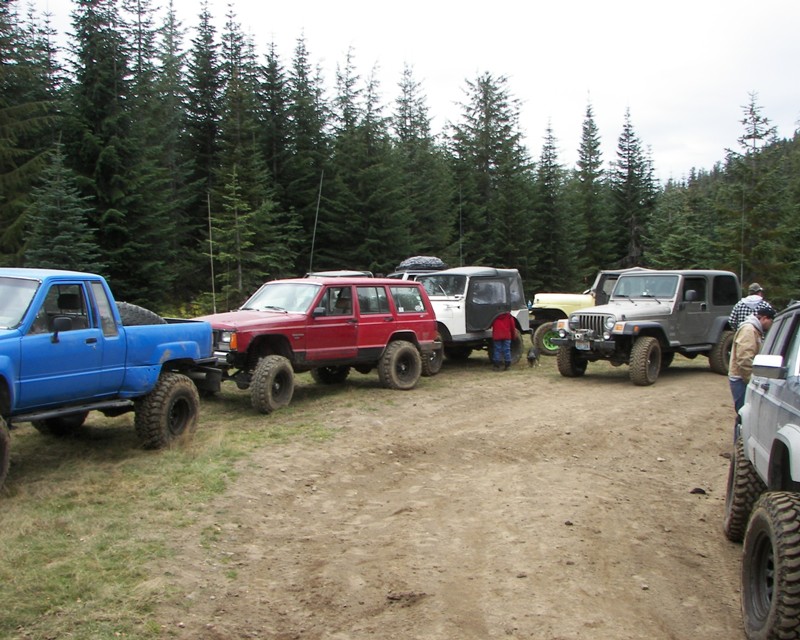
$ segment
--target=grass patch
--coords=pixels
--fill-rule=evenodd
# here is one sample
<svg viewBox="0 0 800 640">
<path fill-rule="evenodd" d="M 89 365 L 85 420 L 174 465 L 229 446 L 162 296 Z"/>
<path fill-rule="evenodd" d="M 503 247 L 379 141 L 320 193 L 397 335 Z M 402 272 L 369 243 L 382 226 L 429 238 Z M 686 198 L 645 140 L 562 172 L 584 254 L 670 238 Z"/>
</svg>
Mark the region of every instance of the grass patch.
<svg viewBox="0 0 800 640">
<path fill-rule="evenodd" d="M 44 436 L 25 423 L 12 431 L 12 466 L 6 485 L 1 491 L 3 526 L 0 530 L 0 598 L 4 604 L 0 624 L 0 637 L 10 639 L 71 638 L 104 640 L 119 637 L 147 639 L 163 637 L 163 629 L 148 620 L 154 605 L 166 595 L 164 583 L 148 574 L 147 567 L 172 555 L 182 530 L 193 525 L 212 499 L 223 492 L 237 476 L 236 465 L 258 447 L 273 446 L 304 438 L 320 443 L 337 435 L 321 422 L 312 422 L 292 405 L 267 417 L 253 412 L 247 392 L 226 389 L 218 398 L 203 401 L 200 426 L 192 441 L 163 451 L 142 451 L 134 432 L 132 413 L 111 419 L 93 412 L 79 435 L 63 439 Z M 211 543 L 215 532 L 205 531 L 201 541 Z"/>
</svg>

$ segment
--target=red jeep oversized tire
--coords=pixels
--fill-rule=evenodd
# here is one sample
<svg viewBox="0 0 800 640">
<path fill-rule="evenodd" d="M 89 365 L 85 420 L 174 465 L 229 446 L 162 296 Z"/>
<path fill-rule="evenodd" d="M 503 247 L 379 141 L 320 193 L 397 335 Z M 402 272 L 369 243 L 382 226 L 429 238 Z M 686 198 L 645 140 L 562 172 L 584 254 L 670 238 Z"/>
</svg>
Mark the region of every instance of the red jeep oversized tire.
<svg viewBox="0 0 800 640">
<path fill-rule="evenodd" d="M 166 372 L 161 374 L 153 390 L 145 396 L 135 401 L 135 429 L 144 447 L 148 449 L 156 449 L 166 447 L 178 438 L 192 434 L 197 426 L 200 401 L 197 389 L 192 380 L 185 375 L 171 372 Z"/>
<path fill-rule="evenodd" d="M 408 390 L 415 387 L 421 375 L 422 369 L 422 363 L 420 354 L 415 345 L 407 341 L 399 340 L 389 344 L 384 353 L 378 365 L 378 373 L 381 384 L 385 387 L 398 390 Z"/>
<path fill-rule="evenodd" d="M 444 356 L 443 340 L 442 339 L 441 334 L 437 333 L 433 351 L 427 356 L 422 356 L 422 376 L 429 377 L 435 375 L 440 371 L 443 364 Z"/>
<path fill-rule="evenodd" d="M 251 398 L 251 403 L 254 408 L 261 413 L 268 414 L 275 410 L 288 405 L 293 397 L 294 385 L 294 373 L 290 362 L 287 358 L 277 355 L 268 355 L 260 360 L 252 374 L 250 386 Z"/>
</svg>

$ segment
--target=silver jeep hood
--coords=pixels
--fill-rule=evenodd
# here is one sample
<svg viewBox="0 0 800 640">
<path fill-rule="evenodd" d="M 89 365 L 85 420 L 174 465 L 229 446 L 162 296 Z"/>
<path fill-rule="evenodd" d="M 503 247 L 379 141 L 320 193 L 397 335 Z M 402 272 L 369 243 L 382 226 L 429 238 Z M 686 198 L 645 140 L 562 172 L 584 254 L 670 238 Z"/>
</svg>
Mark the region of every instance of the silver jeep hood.
<svg viewBox="0 0 800 640">
<path fill-rule="evenodd" d="M 675 299 L 653 298 L 617 298 L 604 305 L 584 308 L 573 313 L 580 315 L 592 315 L 613 316 L 618 320 L 646 320 L 652 318 L 663 317 L 671 314 Z"/>
</svg>

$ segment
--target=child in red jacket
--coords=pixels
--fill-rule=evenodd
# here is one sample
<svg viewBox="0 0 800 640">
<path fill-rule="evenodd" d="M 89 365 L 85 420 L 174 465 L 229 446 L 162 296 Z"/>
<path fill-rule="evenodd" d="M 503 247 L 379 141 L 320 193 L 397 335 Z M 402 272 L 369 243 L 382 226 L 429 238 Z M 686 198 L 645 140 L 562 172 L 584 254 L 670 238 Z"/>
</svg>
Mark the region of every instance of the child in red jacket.
<svg viewBox="0 0 800 640">
<path fill-rule="evenodd" d="M 507 310 L 496 317 L 492 324 L 492 334 L 493 348 L 492 361 L 494 370 L 500 370 L 501 363 L 504 365 L 503 370 L 508 370 L 511 364 L 511 342 L 516 330 L 515 322 L 513 317 Z"/>
</svg>

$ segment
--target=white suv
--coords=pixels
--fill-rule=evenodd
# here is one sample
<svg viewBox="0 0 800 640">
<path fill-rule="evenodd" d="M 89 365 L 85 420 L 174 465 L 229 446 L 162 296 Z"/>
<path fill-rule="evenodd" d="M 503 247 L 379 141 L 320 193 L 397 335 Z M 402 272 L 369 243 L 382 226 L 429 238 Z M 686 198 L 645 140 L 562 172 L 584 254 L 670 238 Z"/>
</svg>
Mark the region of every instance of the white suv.
<svg viewBox="0 0 800 640">
<path fill-rule="evenodd" d="M 742 565 L 742 608 L 745 631 L 749 639 L 796 638 L 800 636 L 800 493 L 800 303 L 794 303 L 776 317 L 760 353 L 754 359 L 753 374 L 747 389 L 745 403 L 741 411 L 741 431 L 736 440 L 729 471 L 724 524 L 725 535 L 734 542 L 744 541 Z"/>
</svg>

